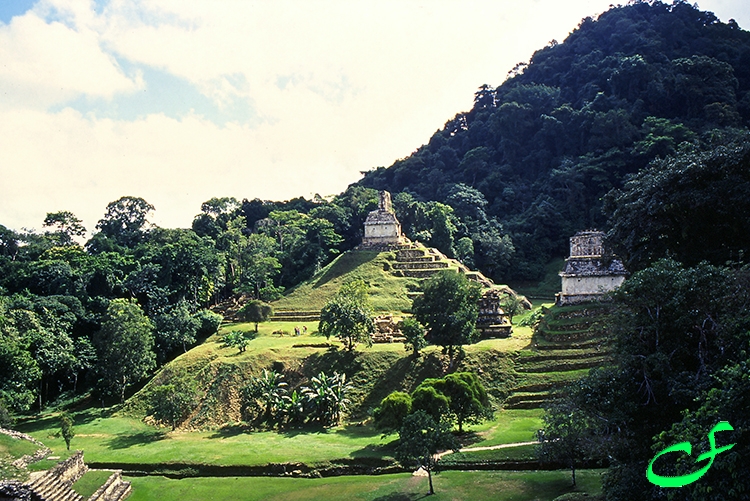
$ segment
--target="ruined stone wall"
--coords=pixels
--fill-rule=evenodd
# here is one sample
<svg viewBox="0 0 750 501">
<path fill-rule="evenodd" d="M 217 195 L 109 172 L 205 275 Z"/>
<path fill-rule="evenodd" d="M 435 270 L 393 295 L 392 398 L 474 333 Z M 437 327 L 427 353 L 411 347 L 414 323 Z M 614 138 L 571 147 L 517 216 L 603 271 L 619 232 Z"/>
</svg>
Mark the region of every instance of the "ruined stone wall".
<svg viewBox="0 0 750 501">
<path fill-rule="evenodd" d="M 570 257 L 589 256 L 600 256 L 604 255 L 603 244 L 604 233 L 597 231 L 588 231 L 584 232 L 580 232 L 570 238 Z"/>
<path fill-rule="evenodd" d="M 624 282 L 625 278 L 622 274 L 615 276 L 591 276 L 569 277 L 562 277 L 562 295 L 579 295 L 602 294 L 614 290 Z"/>
<path fill-rule="evenodd" d="M 397 242 L 400 235 L 400 225 L 398 225 L 394 222 L 390 223 L 365 224 L 365 234 L 364 236 L 365 240 L 371 240 L 376 239 L 385 241 L 386 240 Z"/>
<path fill-rule="evenodd" d="M 69 486 L 76 482 L 88 469 L 84 462 L 84 458 L 83 451 L 78 451 L 66 460 L 60 463 L 50 470 L 49 473 L 56 476 L 62 483 Z"/>
</svg>

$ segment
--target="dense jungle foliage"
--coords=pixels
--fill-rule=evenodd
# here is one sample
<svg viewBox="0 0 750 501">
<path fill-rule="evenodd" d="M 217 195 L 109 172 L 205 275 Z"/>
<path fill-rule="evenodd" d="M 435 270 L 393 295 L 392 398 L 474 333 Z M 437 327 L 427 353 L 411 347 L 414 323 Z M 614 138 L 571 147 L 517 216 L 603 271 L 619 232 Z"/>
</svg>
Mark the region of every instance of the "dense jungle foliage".
<svg viewBox="0 0 750 501">
<path fill-rule="evenodd" d="M 554 41 L 534 54 L 528 64 L 519 64 L 505 83 L 494 89 L 484 84 L 477 92 L 472 110 L 458 114 L 410 156 L 367 173 L 359 185 L 409 194 L 416 199 L 438 201 L 451 207 L 455 225 L 453 248 L 434 242 L 443 251 L 465 256 L 459 239 L 469 236 L 477 258 L 496 246 L 502 236 L 503 260 L 476 263 L 486 274 L 498 280 L 536 279 L 550 258 L 566 256 L 568 237 L 584 228 L 607 228 L 611 211 L 603 212 L 603 196 L 652 162 L 687 150 L 712 150 L 732 128 L 745 128 L 750 118 L 750 34 L 732 21 L 722 23 L 712 14 L 680 1 L 670 4 L 658 2 L 636 2 L 609 10 L 596 19 L 586 18 L 562 44 Z"/>
</svg>

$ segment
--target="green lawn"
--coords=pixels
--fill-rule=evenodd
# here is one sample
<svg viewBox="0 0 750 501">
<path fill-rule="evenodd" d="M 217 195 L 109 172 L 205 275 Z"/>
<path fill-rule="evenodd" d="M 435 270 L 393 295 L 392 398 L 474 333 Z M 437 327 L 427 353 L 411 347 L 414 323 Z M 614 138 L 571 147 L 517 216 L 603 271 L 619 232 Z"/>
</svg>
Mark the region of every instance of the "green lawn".
<svg viewBox="0 0 750 501">
<path fill-rule="evenodd" d="M 276 500 L 293 501 L 316 500 L 335 501 L 339 500 L 402 501 L 424 499 L 428 490 L 427 479 L 406 474 L 334 477 L 321 479 L 305 479 L 262 477 L 197 478 L 173 480 L 162 477 L 143 477 L 129 478 L 133 486 L 133 493 L 129 501 L 151 500 L 170 501 L 212 500 L 217 501 L 230 500 L 243 501 L 260 500 L 269 501 Z M 515 501 L 551 500 L 560 495 L 573 491 L 570 487 L 570 473 L 563 471 L 550 472 L 542 471 L 518 472 L 470 472 L 446 471 L 434 476 L 434 486 L 436 493 L 430 500 Z M 578 491 L 593 494 L 599 493 L 601 489 L 601 470 L 584 470 L 577 472 Z"/>
<path fill-rule="evenodd" d="M 368 295 L 372 306 L 376 311 L 391 312 L 410 311 L 411 301 L 407 294 L 407 288 L 414 288 L 419 283 L 418 279 L 397 277 L 385 270 L 395 258 L 394 253 L 371 251 L 355 251 L 342 254 L 312 278 L 289 291 L 284 297 L 273 303 L 274 309 L 303 311 L 320 310 L 332 296 L 336 293 L 347 279 L 361 279 L 369 285 Z"/>
<path fill-rule="evenodd" d="M 269 463 L 300 462 L 312 465 L 337 459 L 391 456 L 395 434 L 384 438 L 370 426 L 348 425 L 326 430 L 303 430 L 247 432 L 237 427 L 226 427 L 217 431 L 172 432 L 165 428 L 158 428 L 128 417 L 110 416 L 98 409 L 92 409 L 74 415 L 76 436 L 72 440 L 71 449 L 83 449 L 87 462 L 106 462 L 154 464 L 171 462 L 222 465 L 261 465 Z M 469 430 L 475 434 L 475 447 L 534 440 L 536 430 L 541 427 L 541 409 L 499 411 L 493 421 L 470 426 Z M 53 456 L 69 457 L 64 440 L 58 436 L 58 420 L 56 416 L 50 416 L 24 423 L 18 428 L 40 440 L 53 450 Z"/>
<path fill-rule="evenodd" d="M 542 427 L 543 423 L 541 418 L 544 413 L 543 409 L 509 409 L 496 412 L 494 420 L 477 425 L 472 425 L 469 429 L 477 434 L 478 441 L 474 442 L 470 446 L 491 446 L 501 444 L 532 441 L 536 440 L 536 432 Z"/>
<path fill-rule="evenodd" d="M 84 474 L 72 487 L 75 491 L 86 499 L 88 499 L 98 488 L 102 486 L 113 473 L 112 471 L 102 470 L 90 470 Z"/>
<path fill-rule="evenodd" d="M 223 465 L 260 465 L 277 462 L 302 462 L 308 464 L 316 464 L 334 459 L 364 457 L 380 457 L 390 454 L 389 443 L 396 439 L 395 435 L 384 438 L 371 427 L 346 426 L 320 431 L 257 432 L 246 433 L 239 429 L 230 427 L 215 431 L 189 432 L 170 432 L 166 429 L 153 427 L 137 420 L 125 417 L 97 417 L 100 411 L 93 410 L 76 415 L 75 434 L 70 449 L 84 449 L 86 462 L 107 462 L 155 464 L 172 462 Z M 50 417 L 27 423 L 19 427 L 50 447 L 54 454 L 64 458 L 69 456 L 63 439 L 57 436 L 57 418 Z"/>
<path fill-rule="evenodd" d="M 443 457 L 441 461 L 447 463 L 475 462 L 486 461 L 508 461 L 531 460 L 536 459 L 536 445 L 526 445 L 524 446 L 510 447 L 497 449 L 474 451 L 469 451 L 450 454 Z"/>
<path fill-rule="evenodd" d="M 15 460 L 25 455 L 30 455 L 37 451 L 39 447 L 33 443 L 26 440 L 17 439 L 4 434 L 0 434 L 0 480 L 12 479 L 23 480 L 27 479 L 27 472 L 12 465 Z"/>
<path fill-rule="evenodd" d="M 14 460 L 26 455 L 30 455 L 35 453 L 40 448 L 37 445 L 27 440 L 22 440 L 14 438 L 4 434 L 0 434 L 0 456 L 11 456 Z"/>
</svg>

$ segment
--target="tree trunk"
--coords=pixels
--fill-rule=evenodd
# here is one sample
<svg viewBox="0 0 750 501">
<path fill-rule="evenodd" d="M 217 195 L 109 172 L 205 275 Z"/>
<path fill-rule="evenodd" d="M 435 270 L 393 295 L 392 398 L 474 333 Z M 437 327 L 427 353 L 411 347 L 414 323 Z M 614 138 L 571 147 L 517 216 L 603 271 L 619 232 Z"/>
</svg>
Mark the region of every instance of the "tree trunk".
<svg viewBox="0 0 750 501">
<path fill-rule="evenodd" d="M 127 383 L 126 385 L 126 382 L 127 380 L 125 376 L 123 376 L 122 386 L 121 393 L 121 404 L 124 403 L 124 397 Z"/>
<path fill-rule="evenodd" d="M 427 470 L 428 474 L 429 490 L 428 495 L 432 495 L 434 494 L 434 490 L 433 485 L 431 473 L 431 468 L 428 467 Z"/>
<path fill-rule="evenodd" d="M 575 464 L 573 463 L 571 463 L 572 481 L 572 487 L 576 487 L 576 479 Z"/>
</svg>

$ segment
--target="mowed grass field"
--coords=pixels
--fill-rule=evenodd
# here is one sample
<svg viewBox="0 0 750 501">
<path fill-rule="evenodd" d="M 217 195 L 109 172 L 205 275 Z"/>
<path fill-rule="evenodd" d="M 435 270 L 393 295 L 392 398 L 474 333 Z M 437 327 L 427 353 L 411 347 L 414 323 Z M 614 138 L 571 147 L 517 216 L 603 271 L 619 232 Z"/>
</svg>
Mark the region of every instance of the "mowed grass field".
<svg viewBox="0 0 750 501">
<path fill-rule="evenodd" d="M 230 426 L 213 431 L 173 432 L 166 428 L 159 428 L 129 417 L 109 416 L 97 408 L 74 414 L 76 435 L 71 442 L 71 450 L 83 449 L 87 462 L 134 464 L 153 464 L 186 463 L 227 466 L 254 466 L 272 463 L 298 462 L 313 465 L 339 459 L 382 457 L 392 457 L 397 434 L 384 436 L 369 425 L 346 425 L 324 430 L 249 431 L 237 426 Z M 492 421 L 467 427 L 473 446 L 485 446 L 534 440 L 536 430 L 541 427 L 541 409 L 498 411 Z M 56 415 L 19 424 L 19 429 L 32 435 L 52 449 L 53 455 L 65 458 L 69 456 L 64 440 L 59 436 L 59 421 Z"/>
<path fill-rule="evenodd" d="M 472 472 L 446 471 L 433 476 L 435 496 L 427 496 L 428 482 L 427 477 L 415 477 L 409 474 L 333 477 L 321 479 L 272 478 L 266 477 L 192 478 L 173 480 L 162 477 L 140 477 L 128 478 L 133 484 L 133 493 L 128 501 L 141 501 L 157 499 L 161 501 L 190 501 L 195 500 L 230 501 L 280 500 L 287 501 L 311 501 L 315 500 L 336 501 L 362 500 L 369 501 L 406 501 L 426 499 L 433 501 L 537 501 L 550 501 L 556 497 L 571 492 L 584 492 L 597 495 L 601 490 L 601 470 L 583 470 L 577 472 L 577 490 L 572 490 L 570 475 L 568 471 L 490 472 Z"/>
</svg>

